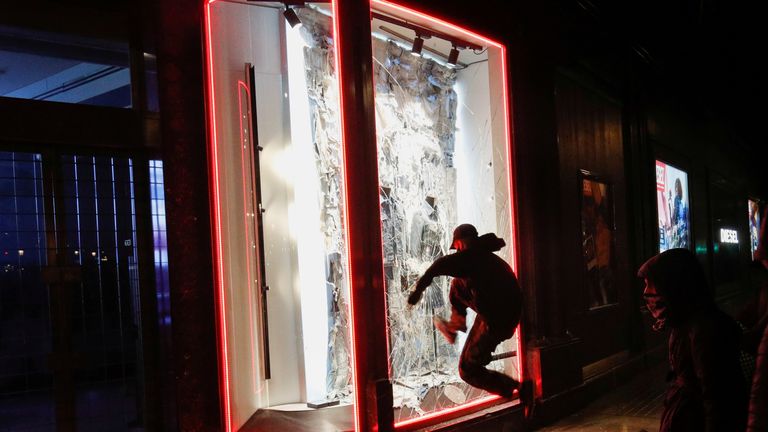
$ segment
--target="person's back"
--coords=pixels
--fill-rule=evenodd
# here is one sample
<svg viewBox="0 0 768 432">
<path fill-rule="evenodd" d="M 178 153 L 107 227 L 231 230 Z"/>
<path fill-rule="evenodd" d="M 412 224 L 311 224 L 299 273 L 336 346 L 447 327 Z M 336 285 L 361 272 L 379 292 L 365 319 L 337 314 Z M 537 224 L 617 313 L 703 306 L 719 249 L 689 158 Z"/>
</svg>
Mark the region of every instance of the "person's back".
<svg viewBox="0 0 768 432">
<path fill-rule="evenodd" d="M 491 233 L 478 237 L 469 247 L 456 253 L 444 256 L 437 260 L 425 274 L 427 279 L 439 274 L 462 279 L 464 281 L 462 289 L 467 290 L 463 297 L 470 303 L 470 307 L 476 312 L 492 322 L 502 322 L 514 320 L 519 320 L 522 296 L 518 282 L 509 264 L 503 259 L 494 253 L 502 248 L 505 244 L 504 240 Z"/>
<path fill-rule="evenodd" d="M 741 373 L 738 354 L 740 347 L 740 328 L 734 320 L 715 306 L 697 312 L 684 322 L 672 326 L 669 342 L 669 357 L 673 380 L 667 393 L 667 400 L 673 408 L 662 421 L 662 430 L 674 431 L 679 430 L 699 431 L 712 430 L 743 430 L 745 425 L 747 398 L 747 389 Z"/>
</svg>

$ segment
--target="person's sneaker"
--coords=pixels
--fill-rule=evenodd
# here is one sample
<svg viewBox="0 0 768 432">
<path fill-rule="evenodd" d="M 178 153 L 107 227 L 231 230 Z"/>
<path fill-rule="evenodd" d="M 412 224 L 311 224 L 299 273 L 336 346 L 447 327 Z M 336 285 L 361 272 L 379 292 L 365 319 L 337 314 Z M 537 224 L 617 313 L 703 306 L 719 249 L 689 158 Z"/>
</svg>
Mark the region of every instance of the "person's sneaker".
<svg viewBox="0 0 768 432">
<path fill-rule="evenodd" d="M 535 406 L 535 396 L 534 392 L 533 383 L 531 380 L 524 380 L 520 385 L 518 389 L 519 398 L 521 403 L 523 407 L 523 412 L 525 419 L 529 419 L 532 417 Z"/>
<path fill-rule="evenodd" d="M 454 344 L 457 336 L 457 332 L 451 328 L 450 323 L 442 318 L 434 315 L 433 320 L 434 325 L 441 333 L 450 344 Z"/>
</svg>

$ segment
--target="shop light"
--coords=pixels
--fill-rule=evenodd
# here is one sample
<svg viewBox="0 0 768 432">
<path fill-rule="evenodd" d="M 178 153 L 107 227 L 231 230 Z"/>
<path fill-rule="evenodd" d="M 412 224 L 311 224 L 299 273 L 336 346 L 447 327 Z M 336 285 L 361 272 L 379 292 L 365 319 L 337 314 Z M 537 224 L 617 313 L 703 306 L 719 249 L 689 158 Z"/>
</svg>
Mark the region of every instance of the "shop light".
<svg viewBox="0 0 768 432">
<path fill-rule="evenodd" d="M 447 59 L 447 65 L 451 67 L 456 67 L 456 66 L 458 62 L 459 52 L 455 44 L 454 43 Z"/>
<path fill-rule="evenodd" d="M 421 36 L 417 35 L 413 42 L 413 43 L 411 51 L 412 54 L 418 56 L 422 56 L 422 52 L 424 41 L 424 40 Z"/>
<path fill-rule="evenodd" d="M 286 6 L 285 11 L 284 9 L 283 15 L 290 26 L 294 28 L 302 24 L 300 19 L 293 8 Z"/>
</svg>

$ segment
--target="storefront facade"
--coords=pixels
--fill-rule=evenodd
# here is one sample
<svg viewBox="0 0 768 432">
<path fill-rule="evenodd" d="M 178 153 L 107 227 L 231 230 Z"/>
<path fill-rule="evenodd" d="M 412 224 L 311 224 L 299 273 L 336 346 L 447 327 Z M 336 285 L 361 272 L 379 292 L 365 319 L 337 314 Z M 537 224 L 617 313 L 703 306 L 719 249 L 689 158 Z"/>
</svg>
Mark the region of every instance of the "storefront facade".
<svg viewBox="0 0 768 432">
<path fill-rule="evenodd" d="M 508 242 L 500 255 L 516 268 L 513 146 L 510 133 L 505 46 L 471 31 L 393 3 L 373 2 L 371 8 L 322 3 L 293 7 L 268 2 L 244 3 L 219 1 L 205 5 L 208 88 L 209 149 L 217 286 L 218 339 L 223 417 L 228 430 L 259 428 L 259 410 L 299 409 L 295 405 L 325 409 L 347 413 L 356 430 L 414 428 L 502 402 L 497 397 L 469 387 L 459 379 L 457 365 L 463 342 L 449 346 L 432 326 L 432 316 L 449 316 L 448 280 L 437 280 L 421 307 L 409 308 L 405 301 L 416 280 L 432 261 L 447 253 L 453 226 L 472 222 L 481 233 L 494 232 Z M 493 368 L 521 379 L 523 362 L 519 336 L 501 345 Z M 302 25 L 292 28 L 285 14 L 295 13 Z M 370 27 L 359 23 L 372 15 Z"/>
</svg>

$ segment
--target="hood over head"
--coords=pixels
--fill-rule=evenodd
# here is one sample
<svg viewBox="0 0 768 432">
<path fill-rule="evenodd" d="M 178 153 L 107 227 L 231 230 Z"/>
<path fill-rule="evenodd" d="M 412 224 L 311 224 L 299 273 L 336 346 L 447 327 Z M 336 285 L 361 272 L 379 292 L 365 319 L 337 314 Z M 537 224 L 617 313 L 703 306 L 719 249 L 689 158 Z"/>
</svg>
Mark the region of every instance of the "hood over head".
<svg viewBox="0 0 768 432">
<path fill-rule="evenodd" d="M 498 237 L 493 233 L 488 233 L 478 237 L 472 244 L 469 248 L 476 248 L 485 250 L 490 252 L 494 252 L 499 251 L 502 247 L 506 246 L 504 239 Z"/>
<path fill-rule="evenodd" d="M 694 255 L 689 249 L 669 249 L 651 258 L 642 265 L 638 272 L 638 277 L 647 279 L 654 284 L 659 295 L 663 298 L 667 308 L 666 320 L 673 325 L 683 322 L 696 311 L 714 306 L 713 296 L 702 267 Z"/>
</svg>

